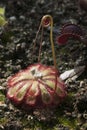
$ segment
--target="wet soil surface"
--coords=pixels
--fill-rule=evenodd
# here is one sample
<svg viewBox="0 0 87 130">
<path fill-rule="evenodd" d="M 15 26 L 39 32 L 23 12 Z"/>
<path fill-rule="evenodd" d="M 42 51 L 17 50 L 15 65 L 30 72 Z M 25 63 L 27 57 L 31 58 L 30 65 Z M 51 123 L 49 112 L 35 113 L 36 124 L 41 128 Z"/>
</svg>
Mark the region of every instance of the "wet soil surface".
<svg viewBox="0 0 87 130">
<path fill-rule="evenodd" d="M 79 25 L 87 32 L 87 14 L 85 11 L 81 10 L 76 0 L 57 0 L 53 1 L 43 0 L 11 0 L 7 1 L 3 0 L 4 1 L 0 1 L 0 6 L 6 8 L 6 18 L 8 22 L 8 26 L 4 28 L 0 28 L 0 88 L 1 86 L 0 93 L 0 130 L 57 130 L 87 130 L 87 69 L 82 73 L 80 77 L 73 81 L 71 79 L 67 84 L 68 96 L 63 103 L 59 106 L 53 109 L 38 110 L 34 110 L 26 112 L 13 106 L 7 98 L 6 95 L 7 87 L 7 83 L 8 77 L 14 74 L 20 70 L 25 68 L 31 64 L 37 63 L 39 39 L 33 55 L 32 54 L 33 45 L 36 33 L 38 29 L 41 19 L 43 15 L 48 14 L 52 15 L 54 22 L 54 27 L 58 32 L 54 34 L 55 48 L 58 67 L 60 74 L 64 72 L 75 67 L 82 66 L 87 64 L 87 45 L 80 42 L 75 39 L 71 39 L 65 46 L 58 46 L 56 38 L 58 36 L 61 28 L 63 24 L 70 23 L 75 23 Z M 44 40 L 42 46 L 41 59 L 41 63 L 49 65 L 53 65 L 52 53 L 50 44 L 49 39 L 49 29 L 45 29 Z"/>
</svg>

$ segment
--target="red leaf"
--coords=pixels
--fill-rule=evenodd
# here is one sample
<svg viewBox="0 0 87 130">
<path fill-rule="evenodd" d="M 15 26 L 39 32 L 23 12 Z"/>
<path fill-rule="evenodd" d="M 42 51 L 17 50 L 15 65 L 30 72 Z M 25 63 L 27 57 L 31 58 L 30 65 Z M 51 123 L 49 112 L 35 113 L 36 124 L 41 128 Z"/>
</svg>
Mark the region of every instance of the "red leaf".
<svg viewBox="0 0 87 130">
<path fill-rule="evenodd" d="M 59 37 L 57 37 L 57 41 L 59 45 L 63 45 L 66 44 L 66 43 L 70 37 L 80 40 L 82 39 L 80 38 L 82 38 L 84 34 L 82 29 L 80 28 L 81 27 L 75 24 L 67 24 L 63 26 L 61 33 Z"/>
</svg>

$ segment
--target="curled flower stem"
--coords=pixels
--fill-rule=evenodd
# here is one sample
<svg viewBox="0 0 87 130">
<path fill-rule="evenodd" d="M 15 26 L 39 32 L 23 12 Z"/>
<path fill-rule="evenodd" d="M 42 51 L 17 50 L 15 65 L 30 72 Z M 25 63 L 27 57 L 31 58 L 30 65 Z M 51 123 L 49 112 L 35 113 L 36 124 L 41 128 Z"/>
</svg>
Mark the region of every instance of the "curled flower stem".
<svg viewBox="0 0 87 130">
<path fill-rule="evenodd" d="M 51 26 L 50 31 L 50 39 L 52 51 L 53 59 L 55 68 L 57 68 L 56 59 L 54 46 L 53 37 L 53 19 L 51 15 L 45 15 L 44 17 L 43 15 L 41 22 L 43 27 L 46 27 Z"/>
<path fill-rule="evenodd" d="M 36 41 L 41 28 L 42 28 L 41 38 L 39 51 L 38 62 L 40 61 L 40 56 L 42 44 L 43 34 L 43 28 L 45 28 L 49 26 L 50 26 L 50 39 L 52 51 L 53 60 L 54 64 L 54 67 L 57 68 L 56 59 L 54 46 L 53 37 L 53 19 L 51 15 L 46 15 L 42 17 L 40 25 L 38 30 L 36 34 L 35 40 L 34 41 L 33 52 L 33 54 L 35 49 L 36 43 Z"/>
</svg>

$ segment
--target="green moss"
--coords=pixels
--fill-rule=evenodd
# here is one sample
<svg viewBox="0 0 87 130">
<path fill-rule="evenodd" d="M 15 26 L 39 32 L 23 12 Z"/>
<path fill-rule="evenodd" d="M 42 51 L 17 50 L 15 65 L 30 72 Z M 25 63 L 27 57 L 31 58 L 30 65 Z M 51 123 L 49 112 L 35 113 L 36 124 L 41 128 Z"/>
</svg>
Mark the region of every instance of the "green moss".
<svg viewBox="0 0 87 130">
<path fill-rule="evenodd" d="M 8 121 L 9 120 L 5 117 L 1 118 L 0 119 L 0 123 L 1 125 L 5 125 Z"/>
<path fill-rule="evenodd" d="M 75 130 L 77 125 L 77 120 L 72 118 L 71 120 L 71 118 L 69 119 L 65 117 L 60 117 L 59 120 L 60 124 L 62 124 L 62 125 L 70 128 L 70 130 Z"/>
<path fill-rule="evenodd" d="M 5 96 L 1 91 L 0 94 L 0 101 L 5 101 Z"/>
</svg>

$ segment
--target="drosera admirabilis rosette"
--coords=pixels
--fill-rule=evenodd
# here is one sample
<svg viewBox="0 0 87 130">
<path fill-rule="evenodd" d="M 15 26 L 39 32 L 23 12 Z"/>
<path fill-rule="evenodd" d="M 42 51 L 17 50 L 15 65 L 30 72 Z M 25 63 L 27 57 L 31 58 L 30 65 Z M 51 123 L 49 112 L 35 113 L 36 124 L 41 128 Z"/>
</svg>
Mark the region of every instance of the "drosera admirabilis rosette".
<svg viewBox="0 0 87 130">
<path fill-rule="evenodd" d="M 7 96 L 10 101 L 16 106 L 22 108 L 26 110 L 28 110 L 31 108 L 38 108 L 51 107 L 59 105 L 65 98 L 67 94 L 66 86 L 63 81 L 59 78 L 59 73 L 57 68 L 55 52 L 53 40 L 53 36 L 52 32 L 53 26 L 53 20 L 51 16 L 50 15 L 46 15 L 42 17 L 39 29 L 38 33 L 39 32 L 41 28 L 47 27 L 50 26 L 50 39 L 52 51 L 53 60 L 54 64 L 54 66 L 44 65 L 40 63 L 41 42 L 42 41 L 42 37 L 40 43 L 39 57 L 38 61 L 39 61 L 37 64 L 33 64 L 26 68 L 27 69 L 22 70 L 9 78 L 7 84 L 8 89 L 7 92 Z M 35 34 L 38 35 L 38 34 L 39 33 Z M 35 45 L 34 46 L 35 48 Z"/>
<path fill-rule="evenodd" d="M 20 106 L 24 108 L 35 108 L 47 106 L 58 105 L 63 100 L 66 95 L 66 89 L 65 85 L 61 79 L 60 79 L 56 69 L 52 67 L 43 65 L 41 64 L 35 64 L 30 66 L 26 69 L 22 71 L 21 71 L 13 76 L 8 80 L 8 91 L 7 95 L 10 100 L 17 106 Z"/>
</svg>

